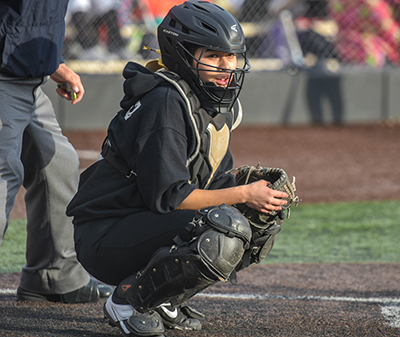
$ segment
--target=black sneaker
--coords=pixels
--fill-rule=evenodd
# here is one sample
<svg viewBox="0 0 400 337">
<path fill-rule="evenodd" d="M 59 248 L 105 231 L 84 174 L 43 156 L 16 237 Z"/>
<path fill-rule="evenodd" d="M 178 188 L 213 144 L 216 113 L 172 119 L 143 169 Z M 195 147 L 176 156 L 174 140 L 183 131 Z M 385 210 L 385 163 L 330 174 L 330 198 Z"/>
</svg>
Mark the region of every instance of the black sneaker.
<svg viewBox="0 0 400 337">
<path fill-rule="evenodd" d="M 110 296 L 104 305 L 103 309 L 105 317 L 111 326 L 118 327 L 125 336 L 152 337 L 166 337 L 163 335 L 164 329 L 163 321 L 157 312 L 147 313 L 140 313 L 133 308 L 130 304 L 118 304 L 113 302 L 112 296 Z"/>
<path fill-rule="evenodd" d="M 169 303 L 165 303 L 153 310 L 159 313 L 164 323 L 164 326 L 171 329 L 184 330 L 201 330 L 201 324 L 200 319 L 204 319 L 204 315 L 191 308 L 187 306 L 175 307 Z"/>
<path fill-rule="evenodd" d="M 90 303 L 97 302 L 100 300 L 105 300 L 112 294 L 113 288 L 110 286 L 97 283 L 99 282 L 94 278 L 90 278 L 89 283 L 83 287 L 69 293 L 63 294 L 53 294 L 47 295 L 30 292 L 25 290 L 20 287 L 17 290 L 17 300 L 36 302 L 42 302 L 47 301 L 51 302 L 72 303 Z"/>
</svg>

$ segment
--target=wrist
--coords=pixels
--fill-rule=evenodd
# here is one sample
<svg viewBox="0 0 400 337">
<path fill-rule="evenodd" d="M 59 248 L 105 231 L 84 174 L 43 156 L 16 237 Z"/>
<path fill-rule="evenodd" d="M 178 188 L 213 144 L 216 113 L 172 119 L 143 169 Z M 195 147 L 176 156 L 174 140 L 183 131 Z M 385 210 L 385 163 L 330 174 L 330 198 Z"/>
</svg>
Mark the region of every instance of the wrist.
<svg viewBox="0 0 400 337">
<path fill-rule="evenodd" d="M 236 187 L 235 186 L 236 192 L 236 197 L 238 201 L 234 203 L 236 203 L 240 204 L 241 203 L 246 203 L 248 200 L 247 185 L 241 185 Z"/>
</svg>

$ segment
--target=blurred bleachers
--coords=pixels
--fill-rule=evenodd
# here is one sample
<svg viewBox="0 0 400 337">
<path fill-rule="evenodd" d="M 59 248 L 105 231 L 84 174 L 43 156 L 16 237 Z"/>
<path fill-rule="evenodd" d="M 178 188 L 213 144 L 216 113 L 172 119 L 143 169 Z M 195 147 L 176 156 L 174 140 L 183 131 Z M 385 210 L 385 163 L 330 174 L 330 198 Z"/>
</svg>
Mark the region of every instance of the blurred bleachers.
<svg viewBox="0 0 400 337">
<path fill-rule="evenodd" d="M 214 2 L 231 11 L 241 22 L 246 33 L 248 56 L 252 61 L 253 70 L 268 70 L 275 71 L 284 70 L 321 68 L 333 72 L 352 69 L 381 69 L 385 67 L 398 67 L 400 62 L 399 50 L 400 32 L 400 0 L 215 0 Z M 157 57 L 156 53 L 143 50 L 144 45 L 157 49 L 156 28 L 159 23 L 170 7 L 183 1 L 177 0 L 83 0 L 71 0 L 67 17 L 67 25 L 64 49 L 64 58 L 72 68 L 81 73 L 120 73 L 128 60 L 142 62 Z"/>
<path fill-rule="evenodd" d="M 399 54 L 400 28 L 400 0 L 213 0 L 218 4 L 232 12 L 241 22 L 247 38 L 247 51 L 252 67 L 240 97 L 245 112 L 242 124 L 249 125 L 340 124 L 383 122 L 400 123 L 400 97 L 397 92 L 400 81 L 400 58 Z M 122 97 L 122 71 L 128 60 L 144 64 L 160 55 L 154 52 L 143 50 L 144 45 L 157 49 L 156 28 L 169 9 L 184 0 L 70 0 L 63 56 L 68 65 L 80 75 L 85 87 L 85 96 L 80 104 L 73 106 L 56 95 L 52 81 L 48 82 L 44 89 L 54 102 L 58 119 L 63 129 L 104 129 L 119 109 L 119 102 Z"/>
</svg>

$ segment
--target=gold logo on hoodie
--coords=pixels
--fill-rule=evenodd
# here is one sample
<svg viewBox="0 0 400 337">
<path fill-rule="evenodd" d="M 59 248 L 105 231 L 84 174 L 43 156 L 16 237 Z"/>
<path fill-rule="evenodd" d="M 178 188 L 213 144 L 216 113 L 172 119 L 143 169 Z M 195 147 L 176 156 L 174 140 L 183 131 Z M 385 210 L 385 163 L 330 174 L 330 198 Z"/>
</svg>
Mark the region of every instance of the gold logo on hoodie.
<svg viewBox="0 0 400 337">
<path fill-rule="evenodd" d="M 210 140 L 210 147 L 209 151 L 208 156 L 209 161 L 212 167 L 212 172 L 210 177 L 207 183 L 206 187 L 208 187 L 218 168 L 226 154 L 228 149 L 230 136 L 230 130 L 226 124 L 218 131 L 213 124 L 208 124 L 207 130 L 209 134 Z"/>
</svg>

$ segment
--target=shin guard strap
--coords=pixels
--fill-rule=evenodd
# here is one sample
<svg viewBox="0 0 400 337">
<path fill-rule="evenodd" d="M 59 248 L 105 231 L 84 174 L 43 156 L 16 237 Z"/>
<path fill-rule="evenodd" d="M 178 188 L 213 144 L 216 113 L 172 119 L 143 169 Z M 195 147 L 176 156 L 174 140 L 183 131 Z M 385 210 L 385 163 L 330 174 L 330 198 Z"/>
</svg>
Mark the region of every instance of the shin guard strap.
<svg viewBox="0 0 400 337">
<path fill-rule="evenodd" d="M 168 302 L 174 305 L 178 305 L 183 303 L 198 292 L 216 282 L 219 279 L 209 271 L 198 255 L 191 253 L 189 247 L 179 247 L 175 251 L 171 251 L 170 248 L 162 248 L 157 252 L 144 270 L 139 274 L 129 290 L 127 296 L 128 301 L 137 311 L 146 312 L 155 308 L 161 304 Z"/>
</svg>

